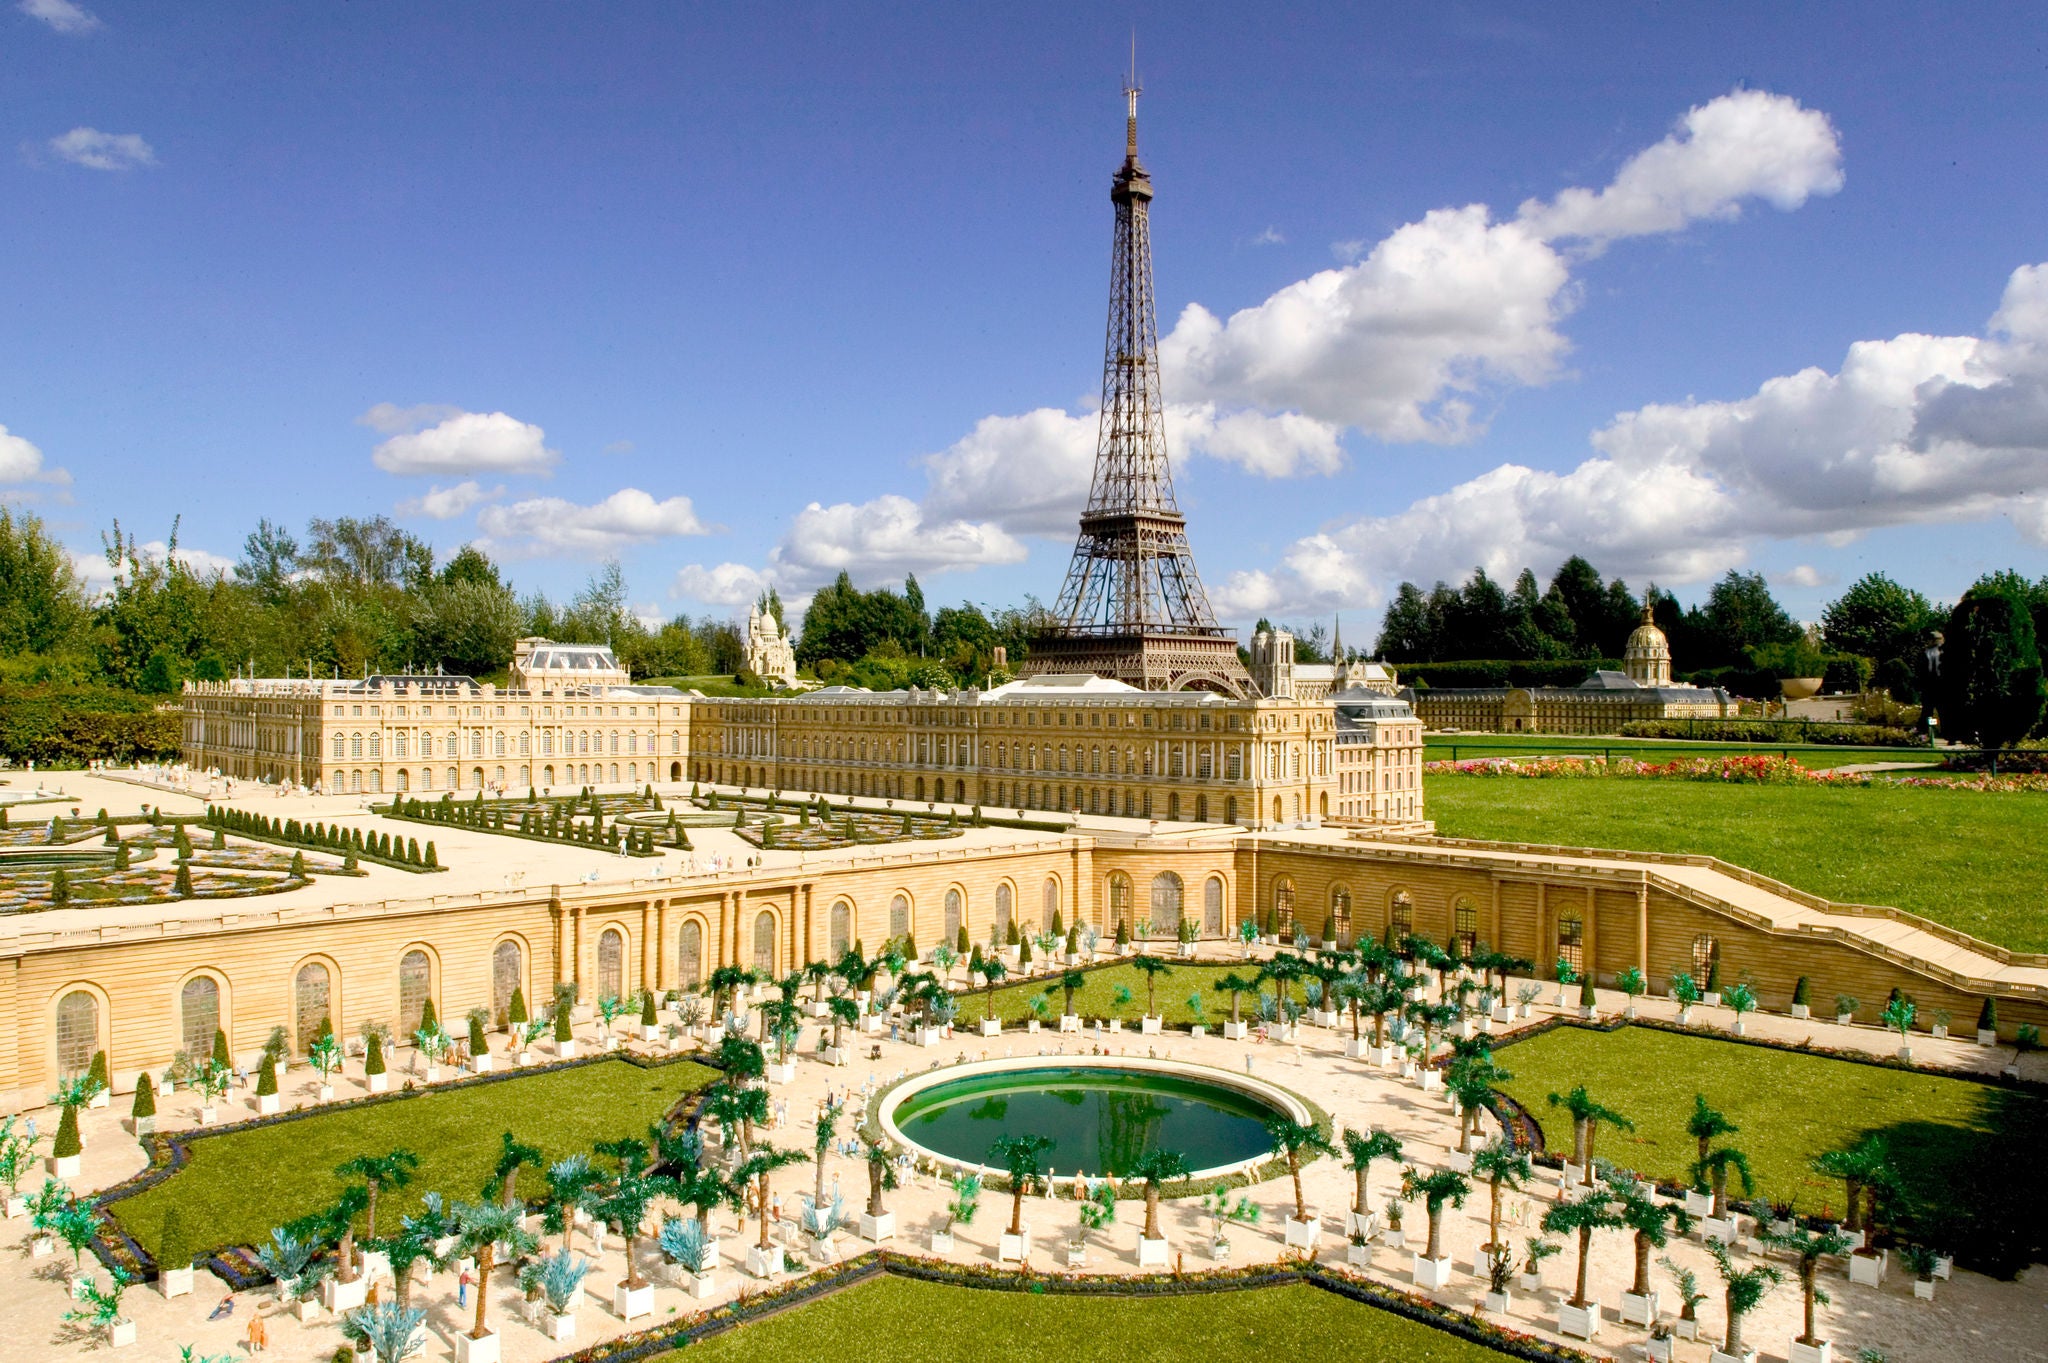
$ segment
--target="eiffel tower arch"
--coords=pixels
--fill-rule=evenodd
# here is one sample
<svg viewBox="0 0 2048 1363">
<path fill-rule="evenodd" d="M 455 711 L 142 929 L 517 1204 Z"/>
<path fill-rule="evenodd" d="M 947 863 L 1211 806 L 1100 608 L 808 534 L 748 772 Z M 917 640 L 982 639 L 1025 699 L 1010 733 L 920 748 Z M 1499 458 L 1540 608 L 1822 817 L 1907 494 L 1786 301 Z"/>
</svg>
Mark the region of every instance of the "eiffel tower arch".
<svg viewBox="0 0 2048 1363">
<path fill-rule="evenodd" d="M 1237 653 L 1234 633 L 1218 626 L 1195 564 L 1183 516 L 1176 502 L 1164 430 L 1149 224 L 1152 185 L 1137 155 L 1137 87 L 1134 80 L 1125 89 L 1128 103 L 1126 155 L 1111 184 L 1115 231 L 1097 458 L 1074 553 L 1053 612 L 1055 622 L 1032 641 L 1026 663 L 1028 673 L 1093 673 L 1148 690 L 1208 690 L 1243 699 L 1258 694 Z"/>
</svg>

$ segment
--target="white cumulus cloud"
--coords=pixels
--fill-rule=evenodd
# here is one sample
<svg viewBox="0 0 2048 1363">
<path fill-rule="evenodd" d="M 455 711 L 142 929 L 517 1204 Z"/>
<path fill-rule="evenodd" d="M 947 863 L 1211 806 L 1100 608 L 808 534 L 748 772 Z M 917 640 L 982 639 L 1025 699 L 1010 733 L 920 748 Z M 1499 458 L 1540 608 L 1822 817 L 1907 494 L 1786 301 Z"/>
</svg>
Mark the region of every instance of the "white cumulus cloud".
<svg viewBox="0 0 2048 1363">
<path fill-rule="evenodd" d="M 678 572 L 670 588 L 670 598 L 688 599 L 719 606 L 738 607 L 757 601 L 770 584 L 768 575 L 740 563 L 726 562 L 708 568 L 700 565 L 689 565 Z"/>
<path fill-rule="evenodd" d="M 474 507 L 503 497 L 507 490 L 503 484 L 488 490 L 475 480 L 466 480 L 450 487 L 431 486 L 426 494 L 399 502 L 396 510 L 402 516 L 420 516 L 443 521 L 458 518 Z"/>
<path fill-rule="evenodd" d="M 462 408 L 444 404 L 420 404 L 404 407 L 388 402 L 380 402 L 356 418 L 356 424 L 365 426 L 387 435 L 416 431 L 464 414 Z"/>
<path fill-rule="evenodd" d="M 24 437 L 11 433 L 4 425 L 0 425 L 0 485 L 32 483 L 70 484 L 70 474 L 61 468 L 45 467 L 43 453 L 36 445 Z"/>
<path fill-rule="evenodd" d="M 378 468 L 397 475 L 456 475 L 470 473 L 544 473 L 558 461 L 559 454 L 546 446 L 543 429 L 500 412 L 482 413 L 459 412 L 423 429 L 395 434 L 377 446 L 371 457 Z M 406 415 L 383 404 L 358 419 L 374 426 L 376 419 L 393 420 Z"/>
<path fill-rule="evenodd" d="M 231 574 L 237 559 L 186 545 L 180 545 L 171 557 L 199 578 L 209 578 L 216 574 Z M 80 553 L 74 551 L 71 556 L 76 570 L 90 592 L 96 594 L 110 588 L 117 569 L 108 563 L 104 553 Z M 137 552 L 147 561 L 164 562 L 168 546 L 166 541 L 154 540 L 136 545 Z"/>
<path fill-rule="evenodd" d="M 93 14 L 70 0 L 22 0 L 18 7 L 21 12 L 42 22 L 57 32 L 69 35 L 83 34 L 101 27 L 101 21 Z"/>
<path fill-rule="evenodd" d="M 548 555 L 594 558 L 608 557 L 628 547 L 668 538 L 705 535 L 715 530 L 698 519 L 690 498 L 681 495 L 659 500 L 637 488 L 627 487 L 592 505 L 581 505 L 560 497 L 536 497 L 483 508 L 477 520 L 491 550 L 513 556 Z"/>
<path fill-rule="evenodd" d="M 1744 200 L 1760 197 L 1783 211 L 1799 208 L 1810 196 L 1834 194 L 1842 187 L 1841 148 L 1829 118 L 1784 96 L 1758 90 L 1738 90 L 1687 111 L 1672 134 L 1629 160 L 1602 191 L 1568 187 L 1549 203 L 1531 199 L 1519 209 L 1519 220 L 1542 239 L 1580 238 L 1595 246 L 1619 238 L 1675 231 L 1696 220 L 1736 218 Z"/>
<path fill-rule="evenodd" d="M 124 171 L 155 163 L 154 149 L 138 134 L 112 134 L 82 126 L 50 139 L 47 145 L 51 152 L 62 159 L 84 167 L 104 171 Z"/>
<path fill-rule="evenodd" d="M 1231 614 L 1379 603 L 1398 580 L 1454 579 L 1481 565 L 1498 577 L 1582 552 L 1611 571 L 1677 582 L 1705 580 L 1739 564 L 1758 541 L 1812 537 L 1837 546 L 1873 529 L 1913 523 L 1968 523 L 2003 515 L 2031 543 L 2048 547 L 2048 264 L 2016 269 L 1983 336 L 1904 335 L 1852 344 L 1837 371 L 1814 368 L 1769 379 L 1747 398 L 1648 405 L 1619 415 L 1590 438 L 1595 454 L 1566 473 L 1503 465 L 1394 514 L 1345 520 L 1293 543 L 1273 568 L 1232 575 L 1215 593 L 1219 607 Z M 1797 586 L 1821 582 L 1815 569 L 1801 565 L 1783 577 Z"/>
</svg>

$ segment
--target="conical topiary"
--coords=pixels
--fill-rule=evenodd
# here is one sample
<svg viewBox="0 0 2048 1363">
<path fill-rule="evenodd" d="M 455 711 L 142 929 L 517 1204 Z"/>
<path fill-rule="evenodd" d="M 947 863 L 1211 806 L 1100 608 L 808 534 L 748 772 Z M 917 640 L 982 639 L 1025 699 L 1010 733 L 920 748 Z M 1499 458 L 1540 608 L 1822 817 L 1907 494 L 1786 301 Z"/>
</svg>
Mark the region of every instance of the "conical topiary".
<svg viewBox="0 0 2048 1363">
<path fill-rule="evenodd" d="M 511 1025 L 518 1026 L 526 1024 L 530 1019 L 522 988 L 516 985 L 508 1006 L 508 1020 Z"/>
<path fill-rule="evenodd" d="M 430 1031 L 439 1029 L 439 1022 L 436 1009 L 432 997 L 427 997 L 423 1002 L 420 1024 L 420 1030 Z"/>
<path fill-rule="evenodd" d="M 569 1002 L 565 998 L 556 1007 L 554 1018 L 554 1040 L 559 1043 L 573 1040 Z"/>
<path fill-rule="evenodd" d="M 187 899 L 193 897 L 194 891 L 190 872 L 189 863 L 181 862 L 178 866 L 174 880 L 173 892 L 176 898 Z"/>
<path fill-rule="evenodd" d="M 53 1157 L 61 1159 L 80 1154 L 82 1150 L 76 1107 L 66 1106 L 61 1109 L 60 1123 L 51 1151 Z"/>
<path fill-rule="evenodd" d="M 224 1030 L 217 1027 L 214 1034 L 211 1056 L 213 1062 L 225 1068 L 233 1066 L 228 1043 Z"/>
<path fill-rule="evenodd" d="M 133 1095 L 130 1115 L 138 1119 L 156 1116 L 156 1088 L 150 1075 L 147 1071 L 140 1073 Z"/>
<path fill-rule="evenodd" d="M 88 1069 L 88 1078 L 101 1092 L 109 1091 L 111 1087 L 109 1067 L 105 1050 L 95 1050 Z"/>
<path fill-rule="evenodd" d="M 185 1230 L 180 1209 L 174 1205 L 165 1211 L 157 1243 L 155 1257 L 159 1271 L 172 1271 L 191 1267 L 194 1254 Z"/>
<path fill-rule="evenodd" d="M 387 1072 L 381 1033 L 370 1032 L 366 1046 L 365 1069 L 366 1075 L 377 1075 Z"/>
<path fill-rule="evenodd" d="M 274 1096 L 278 1091 L 276 1066 L 266 1058 L 264 1062 L 259 1064 L 256 1091 L 257 1096 Z"/>
<path fill-rule="evenodd" d="M 651 1027 L 657 1025 L 657 1018 L 655 998 L 652 992 L 643 992 L 640 1019 L 642 1027 Z"/>
<path fill-rule="evenodd" d="M 66 868 L 59 867 L 52 874 L 50 884 L 50 901 L 53 908 L 67 907 L 70 902 L 70 880 Z"/>
</svg>

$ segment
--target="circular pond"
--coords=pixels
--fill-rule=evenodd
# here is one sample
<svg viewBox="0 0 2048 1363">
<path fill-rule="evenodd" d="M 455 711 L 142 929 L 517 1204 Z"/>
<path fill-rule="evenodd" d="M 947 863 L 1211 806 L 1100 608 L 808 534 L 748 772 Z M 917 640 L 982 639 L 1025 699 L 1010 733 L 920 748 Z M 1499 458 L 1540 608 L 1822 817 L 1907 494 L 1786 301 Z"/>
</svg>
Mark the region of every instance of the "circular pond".
<svg viewBox="0 0 2048 1363">
<path fill-rule="evenodd" d="M 1053 1141 L 1041 1160 L 1047 1171 L 1064 1176 L 1077 1171 L 1091 1177 L 1125 1175 L 1146 1150 L 1164 1148 L 1182 1152 L 1192 1170 L 1207 1173 L 1248 1166 L 1272 1152 L 1264 1122 L 1278 1115 L 1300 1120 L 1307 1115 L 1299 1101 L 1272 1086 L 1192 1066 L 1090 1058 L 1044 1059 L 963 1066 L 918 1077 L 900 1088 L 886 1109 L 885 1125 L 899 1138 L 950 1163 L 972 1166 L 990 1165 L 990 1145 L 1003 1135 L 1037 1134 Z"/>
</svg>

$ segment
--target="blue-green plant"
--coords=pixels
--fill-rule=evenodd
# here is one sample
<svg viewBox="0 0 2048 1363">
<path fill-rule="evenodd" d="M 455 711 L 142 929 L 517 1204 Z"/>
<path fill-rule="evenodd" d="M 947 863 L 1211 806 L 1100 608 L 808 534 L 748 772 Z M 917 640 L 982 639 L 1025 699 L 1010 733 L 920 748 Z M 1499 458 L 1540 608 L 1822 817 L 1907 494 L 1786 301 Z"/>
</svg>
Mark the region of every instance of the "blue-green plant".
<svg viewBox="0 0 2048 1363">
<path fill-rule="evenodd" d="M 693 1274 L 703 1273 L 710 1258 L 710 1245 L 701 1220 L 677 1217 L 665 1220 L 658 1235 L 658 1245 L 664 1256 Z"/>
<path fill-rule="evenodd" d="M 538 1290 L 546 1302 L 550 1311 L 557 1315 L 567 1314 L 574 1304 L 583 1281 L 589 1270 L 589 1261 L 572 1256 L 567 1250 L 553 1254 L 539 1256 L 523 1270 L 520 1279 L 522 1288 Z"/>
<path fill-rule="evenodd" d="M 402 1307 L 393 1302 L 358 1308 L 347 1313 L 343 1321 L 343 1333 L 348 1339 L 367 1345 L 378 1363 L 395 1363 L 420 1351 L 426 1342 L 423 1327 L 427 1312 L 421 1309 Z"/>
</svg>

